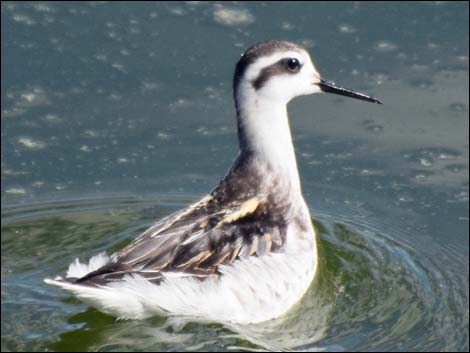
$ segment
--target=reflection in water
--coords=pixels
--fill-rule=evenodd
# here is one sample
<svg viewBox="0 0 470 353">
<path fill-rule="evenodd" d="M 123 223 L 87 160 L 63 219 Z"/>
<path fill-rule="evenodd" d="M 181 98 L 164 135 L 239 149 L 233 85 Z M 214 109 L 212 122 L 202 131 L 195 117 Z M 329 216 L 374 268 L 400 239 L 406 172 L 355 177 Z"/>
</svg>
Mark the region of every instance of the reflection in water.
<svg viewBox="0 0 470 353">
<path fill-rule="evenodd" d="M 438 268 L 434 259 L 427 258 L 421 252 L 376 230 L 373 224 L 355 224 L 349 219 L 339 219 L 323 214 L 318 215 L 314 224 L 319 233 L 319 271 L 310 289 L 302 300 L 286 316 L 264 323 L 245 326 L 224 325 L 171 317 L 157 317 L 142 321 L 119 321 L 81 303 L 60 290 L 52 289 L 41 282 L 43 278 L 62 272 L 77 253 L 83 258 L 103 250 L 113 252 L 128 242 L 157 215 L 162 216 L 185 204 L 192 198 L 163 197 L 157 200 L 113 199 L 21 207 L 3 210 L 2 241 L 2 335 L 2 345 L 11 350 L 20 350 L 22 338 L 34 336 L 29 349 L 62 351 L 77 350 L 191 350 L 195 349 L 294 350 L 391 350 L 401 346 L 405 349 L 443 349 L 457 347 L 465 342 L 465 322 L 459 321 L 459 312 L 465 310 L 464 294 L 448 290 L 453 286 L 461 286 L 461 278 L 452 277 Z M 18 243 L 18 234 L 24 241 Z M 22 258 L 30 261 L 17 261 Z"/>
</svg>

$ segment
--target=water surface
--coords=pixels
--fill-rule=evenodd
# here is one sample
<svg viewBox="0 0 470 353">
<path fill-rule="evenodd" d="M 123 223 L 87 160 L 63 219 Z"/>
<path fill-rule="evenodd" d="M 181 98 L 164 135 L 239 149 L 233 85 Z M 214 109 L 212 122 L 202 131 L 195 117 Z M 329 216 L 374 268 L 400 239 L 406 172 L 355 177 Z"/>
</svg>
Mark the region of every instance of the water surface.
<svg viewBox="0 0 470 353">
<path fill-rule="evenodd" d="M 468 252 L 468 157 L 468 2 L 429 2 L 417 4 L 380 3 L 223 3 L 191 2 L 112 4 L 104 2 L 2 2 L 1 124 L 2 278 L 2 351 L 29 350 L 279 350 L 468 350 Z M 83 260 L 100 251 L 115 252 L 153 221 L 192 202 L 210 190 L 230 166 L 237 152 L 231 85 L 232 69 L 240 54 L 249 45 L 265 39 L 288 39 L 308 47 L 320 72 L 325 78 L 381 98 L 383 106 L 326 95 L 299 98 L 288 104 L 304 194 L 320 234 L 320 272 L 305 298 L 285 318 L 250 327 L 226 327 L 217 323 L 183 322 L 158 316 L 146 321 L 118 321 L 43 283 L 41 279 L 63 273 L 77 255 Z"/>
</svg>

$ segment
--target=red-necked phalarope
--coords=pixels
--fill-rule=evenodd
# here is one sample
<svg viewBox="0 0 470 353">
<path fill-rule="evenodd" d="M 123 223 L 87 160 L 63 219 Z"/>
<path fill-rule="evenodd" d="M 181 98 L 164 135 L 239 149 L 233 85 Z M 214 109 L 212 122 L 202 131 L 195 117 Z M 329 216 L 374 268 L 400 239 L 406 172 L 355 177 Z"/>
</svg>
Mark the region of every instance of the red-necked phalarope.
<svg viewBox="0 0 470 353">
<path fill-rule="evenodd" d="M 321 92 L 334 93 L 376 103 L 381 103 L 374 98 L 342 88 L 321 79 L 306 50 L 298 45 L 283 41 L 268 41 L 254 45 L 245 52 L 236 65 L 233 83 L 234 97 L 237 116 L 240 153 L 227 175 L 211 193 L 196 203 L 157 222 L 121 251 L 109 257 L 100 253 L 83 265 L 77 260 L 70 265 L 65 278 L 45 279 L 47 283 L 55 285 L 72 292 L 79 298 L 104 311 L 120 318 L 143 318 L 158 314 L 172 314 L 233 323 L 255 323 L 280 316 L 295 304 L 307 290 L 315 275 L 317 267 L 317 255 L 315 233 L 307 206 L 303 199 L 287 115 L 286 105 L 293 97 Z"/>
</svg>

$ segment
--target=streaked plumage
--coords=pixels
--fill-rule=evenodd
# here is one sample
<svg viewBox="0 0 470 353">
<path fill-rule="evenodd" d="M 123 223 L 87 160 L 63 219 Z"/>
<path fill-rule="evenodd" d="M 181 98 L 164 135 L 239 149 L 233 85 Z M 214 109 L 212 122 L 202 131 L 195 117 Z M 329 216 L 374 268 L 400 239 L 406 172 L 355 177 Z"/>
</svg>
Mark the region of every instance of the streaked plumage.
<svg viewBox="0 0 470 353">
<path fill-rule="evenodd" d="M 65 277 L 45 281 L 71 291 L 81 299 L 113 315 L 123 318 L 143 318 L 156 314 L 169 314 L 197 317 L 212 320 L 243 323 L 264 321 L 281 315 L 299 300 L 308 288 L 316 272 L 317 258 L 314 233 L 308 209 L 302 197 L 296 162 L 287 119 L 286 103 L 295 96 L 319 92 L 326 83 L 321 80 L 305 49 L 290 42 L 272 41 L 260 43 L 247 50 L 237 64 L 234 77 L 234 94 L 237 113 L 240 154 L 228 174 L 211 193 L 196 203 L 157 222 L 126 247 L 110 257 L 100 253 L 86 265 L 77 261 L 71 264 Z M 358 95 L 360 99 L 371 98 L 328 85 L 330 92 L 335 89 L 350 96 Z"/>
<path fill-rule="evenodd" d="M 156 283 L 160 282 L 163 272 L 173 271 L 182 272 L 202 279 L 211 275 L 219 275 L 218 266 L 232 264 L 235 260 L 253 255 L 262 256 L 271 252 L 279 252 L 285 241 L 290 204 L 286 195 L 275 195 L 270 193 L 268 189 L 277 190 L 274 179 L 268 187 L 260 172 L 255 174 L 252 170 L 263 169 L 258 166 L 252 166 L 252 160 L 239 163 L 211 194 L 186 209 L 171 215 L 158 222 L 116 255 L 113 262 L 81 278 L 68 280 L 76 283 L 101 284 L 119 279 L 128 274 L 138 274 Z M 246 177 L 248 171 L 250 178 Z"/>
</svg>

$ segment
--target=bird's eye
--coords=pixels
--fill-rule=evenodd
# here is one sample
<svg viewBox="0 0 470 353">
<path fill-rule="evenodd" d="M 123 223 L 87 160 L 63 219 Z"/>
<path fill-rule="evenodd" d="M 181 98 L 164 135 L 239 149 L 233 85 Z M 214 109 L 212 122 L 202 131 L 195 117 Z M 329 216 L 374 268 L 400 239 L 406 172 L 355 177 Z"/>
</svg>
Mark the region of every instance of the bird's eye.
<svg viewBox="0 0 470 353">
<path fill-rule="evenodd" d="M 292 72 L 297 72 L 299 71 L 301 66 L 299 60 L 295 58 L 291 58 L 287 60 L 287 69 Z"/>
</svg>

